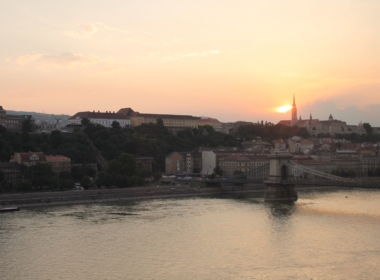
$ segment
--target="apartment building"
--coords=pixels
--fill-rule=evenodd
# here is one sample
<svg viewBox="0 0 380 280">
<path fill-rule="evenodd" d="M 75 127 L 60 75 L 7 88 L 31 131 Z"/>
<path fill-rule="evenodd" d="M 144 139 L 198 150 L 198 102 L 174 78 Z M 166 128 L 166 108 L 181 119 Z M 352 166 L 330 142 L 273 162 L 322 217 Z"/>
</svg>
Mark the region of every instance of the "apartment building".
<svg viewBox="0 0 380 280">
<path fill-rule="evenodd" d="M 238 155 L 231 155 L 220 159 L 219 164 L 220 167 L 223 171 L 225 176 L 232 177 L 235 171 L 239 171 L 245 173 L 247 176 L 247 178 L 265 178 L 269 176 L 269 168 L 260 168 L 268 164 L 269 164 L 269 159 L 267 155 L 263 155 L 236 154 Z"/>
<path fill-rule="evenodd" d="M 46 156 L 46 163 L 50 164 L 52 166 L 52 170 L 56 173 L 67 172 L 71 172 L 71 159 L 67 157 L 59 155 L 55 156 Z"/>
</svg>

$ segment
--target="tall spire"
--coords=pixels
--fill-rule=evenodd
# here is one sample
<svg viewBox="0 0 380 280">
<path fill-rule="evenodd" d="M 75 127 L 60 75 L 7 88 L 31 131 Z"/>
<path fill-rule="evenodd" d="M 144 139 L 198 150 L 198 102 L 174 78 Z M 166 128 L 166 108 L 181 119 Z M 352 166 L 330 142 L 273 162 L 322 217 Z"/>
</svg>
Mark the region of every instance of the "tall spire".
<svg viewBox="0 0 380 280">
<path fill-rule="evenodd" d="M 297 116 L 297 110 L 295 102 L 295 96 L 293 93 L 293 103 L 291 113 L 292 114 L 291 123 L 292 126 L 296 125 L 297 121 L 298 121 Z"/>
</svg>

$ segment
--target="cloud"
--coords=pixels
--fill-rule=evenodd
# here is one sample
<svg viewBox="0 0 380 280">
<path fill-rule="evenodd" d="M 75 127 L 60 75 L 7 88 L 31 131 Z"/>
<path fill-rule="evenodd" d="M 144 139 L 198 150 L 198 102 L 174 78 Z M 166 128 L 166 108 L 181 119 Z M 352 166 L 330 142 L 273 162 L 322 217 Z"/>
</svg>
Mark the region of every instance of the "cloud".
<svg viewBox="0 0 380 280">
<path fill-rule="evenodd" d="M 160 60 L 164 62 L 167 61 L 171 61 L 180 60 L 198 57 L 204 57 L 208 56 L 219 55 L 221 51 L 217 50 L 208 50 L 210 51 L 194 52 L 184 52 L 175 54 L 171 53 L 164 53 L 160 52 L 150 53 L 145 57 L 141 57 L 144 59 L 153 59 Z"/>
<path fill-rule="evenodd" d="M 89 38 L 93 35 L 98 32 L 99 29 L 96 23 L 93 23 L 89 22 L 84 24 L 83 24 L 80 31 L 68 31 L 62 32 L 66 35 L 75 38 L 80 39 L 84 39 Z"/>
<path fill-rule="evenodd" d="M 75 53 L 64 53 L 56 55 L 36 53 L 32 54 L 21 56 L 17 59 L 17 63 L 21 65 L 29 65 L 31 64 L 42 70 L 48 69 L 52 67 L 57 68 L 70 68 L 79 67 L 94 66 L 98 65 L 102 68 L 107 69 L 113 69 L 113 71 L 120 68 L 114 65 L 114 59 L 111 57 L 107 58 L 103 58 L 92 54 L 88 55 Z"/>
<path fill-rule="evenodd" d="M 134 32 L 113 27 L 106 24 L 102 22 L 87 22 L 81 26 L 79 31 L 72 30 L 68 31 L 64 31 L 63 34 L 64 34 L 71 37 L 79 39 L 86 39 L 90 38 L 95 34 L 103 30 L 106 30 L 128 35 L 135 33 L 147 34 L 148 35 L 156 36 L 155 34 L 147 32 L 142 31 Z"/>
</svg>

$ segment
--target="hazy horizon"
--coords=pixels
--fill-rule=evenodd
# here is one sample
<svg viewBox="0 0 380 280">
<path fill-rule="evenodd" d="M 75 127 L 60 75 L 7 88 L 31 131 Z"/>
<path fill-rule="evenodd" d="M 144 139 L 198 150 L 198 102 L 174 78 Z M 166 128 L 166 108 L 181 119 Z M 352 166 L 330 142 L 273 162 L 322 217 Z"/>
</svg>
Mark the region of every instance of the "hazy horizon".
<svg viewBox="0 0 380 280">
<path fill-rule="evenodd" d="M 72 115 L 79 111 L 116 111 L 126 106 L 142 113 L 181 114 L 212 117 L 224 122 L 241 120 L 254 122 L 264 120 L 275 122 L 290 118 L 290 113 L 277 113 L 276 108 L 290 104 L 295 93 L 298 112 L 304 120 L 311 115 L 324 121 L 331 115 L 352 125 L 367 121 L 373 126 L 380 126 L 380 7 L 380 1 L 364 0 L 309 1 L 299 0 L 218 1 L 208 0 L 200 2 L 167 0 L 143 2 L 109 0 L 107 4 L 102 1 L 69 0 L 64 2 L 4 0 L 0 4 L 2 42 L 0 52 L 0 89 L 1 105 L 7 110 L 41 112 Z"/>
</svg>

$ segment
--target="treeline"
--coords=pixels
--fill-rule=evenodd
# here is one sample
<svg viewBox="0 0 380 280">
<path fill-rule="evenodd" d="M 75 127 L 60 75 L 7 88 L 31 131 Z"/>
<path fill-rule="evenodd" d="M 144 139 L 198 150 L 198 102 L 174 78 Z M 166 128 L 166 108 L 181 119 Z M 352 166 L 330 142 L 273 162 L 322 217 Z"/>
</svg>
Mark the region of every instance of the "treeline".
<svg viewBox="0 0 380 280">
<path fill-rule="evenodd" d="M 115 123 L 112 128 L 107 128 L 100 125 L 89 124 L 88 122 L 84 130 L 93 143 L 101 152 L 104 157 L 108 160 L 117 159 L 121 153 L 131 154 L 135 156 L 148 157 L 153 157 L 153 172 L 163 172 L 165 169 L 165 157 L 170 153 L 174 151 L 190 151 L 197 147 L 219 147 L 217 146 L 232 147 L 239 146 L 240 142 L 235 136 L 217 132 L 210 126 L 206 126 L 198 128 L 182 130 L 176 135 L 169 131 L 163 124 L 162 120 L 159 119 L 157 124 L 145 124 L 132 128 L 121 128 Z"/>
<path fill-rule="evenodd" d="M 51 164 L 42 163 L 29 166 L 22 164 L 19 166 L 20 176 L 20 181 L 15 184 L 6 182 L 5 173 L 0 169 L 0 191 L 11 192 L 17 192 L 21 191 L 24 192 L 61 190 L 70 190 L 74 188 L 75 182 L 79 182 L 86 189 L 88 189 L 95 186 L 95 180 L 96 170 L 88 165 L 73 166 L 70 172 L 62 172 L 58 174 L 53 171 Z"/>
<path fill-rule="evenodd" d="M 4 161 L 6 162 L 10 160 L 12 155 L 17 152 L 43 152 L 47 155 L 62 155 L 70 158 L 72 164 L 78 163 L 81 164 L 92 163 L 97 162 L 93 151 L 89 145 L 86 135 L 80 131 L 75 132 L 71 134 L 65 134 L 57 130 L 54 131 L 50 134 L 38 134 L 23 132 L 23 133 L 11 131 L 0 125 L 0 161 Z"/>
<path fill-rule="evenodd" d="M 310 136 L 306 128 L 302 128 L 295 126 L 292 127 L 279 124 L 273 126 L 259 125 L 252 125 L 242 126 L 238 128 L 236 133 L 237 137 L 242 138 L 246 140 L 253 140 L 257 137 L 261 137 L 263 141 L 266 141 L 270 143 L 274 140 L 282 139 L 286 139 L 290 138 L 294 136 L 299 136 L 303 138 L 309 138 Z"/>
<path fill-rule="evenodd" d="M 153 173 L 147 170 L 140 168 L 137 164 L 135 157 L 131 154 L 121 153 L 118 157 L 110 162 L 105 169 L 99 173 L 98 178 L 96 182 L 97 186 L 103 186 L 109 188 L 110 186 L 114 186 L 118 188 L 123 188 L 136 186 L 140 186 L 144 185 L 146 181 L 150 181 L 152 177 L 157 181 L 161 176 L 160 172 Z"/>
</svg>

